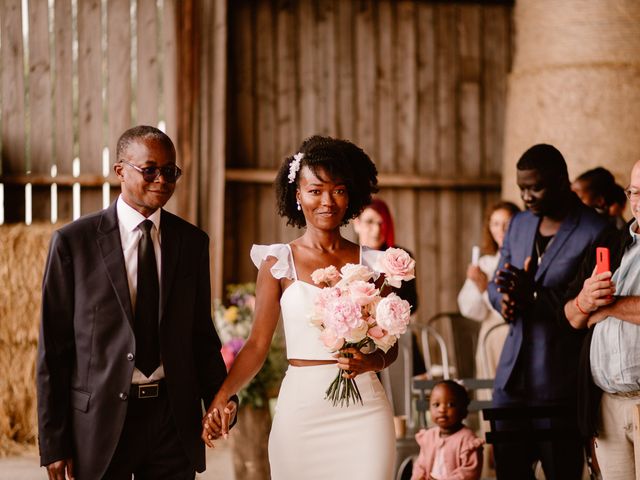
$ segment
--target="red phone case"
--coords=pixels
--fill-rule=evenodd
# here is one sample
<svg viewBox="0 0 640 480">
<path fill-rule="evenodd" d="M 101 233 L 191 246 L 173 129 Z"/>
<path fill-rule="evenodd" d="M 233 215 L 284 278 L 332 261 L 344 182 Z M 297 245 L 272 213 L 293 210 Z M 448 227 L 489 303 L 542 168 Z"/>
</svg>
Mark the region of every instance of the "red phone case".
<svg viewBox="0 0 640 480">
<path fill-rule="evenodd" d="M 597 267 L 596 272 L 598 274 L 605 272 L 610 271 L 609 249 L 605 247 L 598 247 L 596 250 L 596 263 Z"/>
</svg>

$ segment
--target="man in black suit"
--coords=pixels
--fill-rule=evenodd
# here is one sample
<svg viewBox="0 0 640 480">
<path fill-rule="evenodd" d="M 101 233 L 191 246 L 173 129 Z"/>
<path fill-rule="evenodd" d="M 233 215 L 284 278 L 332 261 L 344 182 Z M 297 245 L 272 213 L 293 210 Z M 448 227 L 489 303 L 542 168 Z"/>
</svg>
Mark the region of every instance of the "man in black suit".
<svg viewBox="0 0 640 480">
<path fill-rule="evenodd" d="M 139 126 L 126 131 L 118 140 L 115 172 L 121 182 L 121 197 L 107 209 L 84 217 L 58 230 L 52 237 L 43 283 L 42 318 L 38 348 L 37 377 L 40 457 L 51 479 L 126 479 L 193 479 L 196 471 L 205 470 L 204 444 L 200 438 L 203 401 L 208 406 L 227 374 L 220 352 L 220 342 L 211 320 L 209 260 L 209 238 L 203 231 L 161 208 L 171 197 L 181 172 L 176 163 L 176 151 L 169 137 L 155 127 Z M 237 399 L 231 399 L 227 407 L 234 418 Z"/>
</svg>

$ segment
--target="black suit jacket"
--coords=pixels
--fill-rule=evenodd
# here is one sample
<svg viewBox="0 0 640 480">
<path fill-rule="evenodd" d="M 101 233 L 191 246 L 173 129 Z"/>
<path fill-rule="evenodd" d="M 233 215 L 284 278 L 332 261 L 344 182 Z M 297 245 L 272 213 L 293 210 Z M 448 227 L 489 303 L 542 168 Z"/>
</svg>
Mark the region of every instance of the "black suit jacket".
<svg viewBox="0 0 640 480">
<path fill-rule="evenodd" d="M 42 318 L 38 348 L 37 370 L 39 445 L 42 466 L 70 456 L 74 458 L 76 475 L 80 480 L 100 478 L 106 470 L 117 444 L 124 424 L 133 369 L 136 349 L 133 327 L 133 314 L 117 219 L 115 202 L 107 210 L 86 216 L 58 230 L 52 238 L 43 281 Z M 204 445 L 200 438 L 203 400 L 208 406 L 226 376 L 226 369 L 220 353 L 220 342 L 211 320 L 208 236 L 203 231 L 163 209 L 161 213 L 161 235 L 160 344 L 168 395 L 179 437 L 195 469 L 201 472 L 205 467 Z"/>
</svg>

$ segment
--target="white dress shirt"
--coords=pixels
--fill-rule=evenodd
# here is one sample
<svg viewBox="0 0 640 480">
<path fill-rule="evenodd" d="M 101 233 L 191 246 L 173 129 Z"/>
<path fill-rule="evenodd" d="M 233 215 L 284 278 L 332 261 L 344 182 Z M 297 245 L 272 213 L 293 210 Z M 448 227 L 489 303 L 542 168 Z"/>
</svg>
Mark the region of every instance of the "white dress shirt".
<svg viewBox="0 0 640 480">
<path fill-rule="evenodd" d="M 139 225 L 145 220 L 151 220 L 155 228 L 151 228 L 151 236 L 154 247 L 159 279 L 161 279 L 161 238 L 160 225 L 161 209 L 157 210 L 147 218 L 139 212 L 127 204 L 120 194 L 116 205 L 119 229 L 131 301 L 133 312 L 135 312 L 135 306 L 137 289 L 138 253 L 138 244 L 142 235 Z M 165 377 L 162 361 L 158 368 L 152 373 L 150 377 L 146 377 L 139 369 L 135 368 L 132 379 L 132 383 L 141 384 L 153 382 Z"/>
</svg>

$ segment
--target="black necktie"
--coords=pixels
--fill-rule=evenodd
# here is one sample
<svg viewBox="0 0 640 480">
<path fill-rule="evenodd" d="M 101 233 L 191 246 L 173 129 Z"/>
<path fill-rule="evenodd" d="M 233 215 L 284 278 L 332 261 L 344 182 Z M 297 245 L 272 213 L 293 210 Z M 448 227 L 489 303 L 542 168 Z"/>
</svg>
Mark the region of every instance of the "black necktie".
<svg viewBox="0 0 640 480">
<path fill-rule="evenodd" d="M 160 364 L 158 327 L 159 319 L 159 287 L 157 267 L 153 243 L 151 236 L 152 221 L 146 220 L 139 225 L 142 234 L 138 246 L 138 260 L 137 287 L 134 330 L 136 342 L 136 367 L 148 378 Z"/>
</svg>

